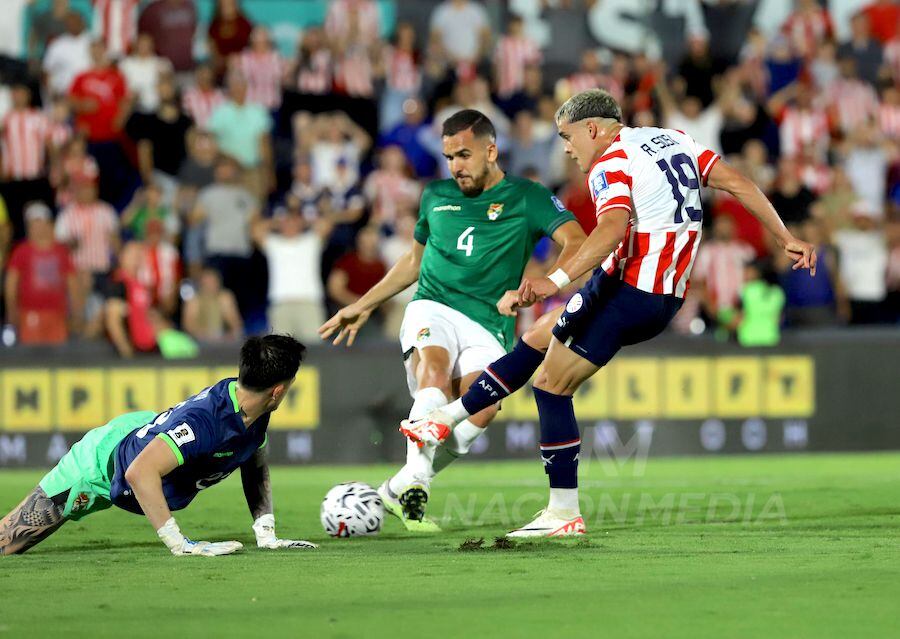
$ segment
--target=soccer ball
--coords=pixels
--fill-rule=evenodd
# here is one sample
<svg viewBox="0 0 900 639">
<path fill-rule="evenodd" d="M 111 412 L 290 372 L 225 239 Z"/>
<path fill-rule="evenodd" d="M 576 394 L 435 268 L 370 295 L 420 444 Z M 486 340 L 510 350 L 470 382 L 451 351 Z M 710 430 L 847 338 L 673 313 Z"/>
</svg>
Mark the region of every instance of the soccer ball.
<svg viewBox="0 0 900 639">
<path fill-rule="evenodd" d="M 364 536 L 377 534 L 381 528 L 384 516 L 384 510 L 381 498 L 371 486 L 361 482 L 346 482 L 338 485 L 329 490 L 322 502 L 320 512 L 321 522 L 326 533 L 334 537 Z"/>
</svg>

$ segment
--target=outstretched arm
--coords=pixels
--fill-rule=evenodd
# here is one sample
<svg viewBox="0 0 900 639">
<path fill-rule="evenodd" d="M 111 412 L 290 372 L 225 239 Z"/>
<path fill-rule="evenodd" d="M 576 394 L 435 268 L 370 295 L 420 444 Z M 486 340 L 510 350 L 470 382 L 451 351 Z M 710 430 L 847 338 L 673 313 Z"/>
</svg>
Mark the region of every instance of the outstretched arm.
<svg viewBox="0 0 900 639">
<path fill-rule="evenodd" d="M 337 330 L 338 333 L 333 342 L 336 346 L 347 337 L 347 347 L 352 345 L 356 335 L 373 311 L 383 303 L 408 287 L 418 279 L 421 262 L 425 246 L 415 241 L 412 249 L 393 266 L 384 277 L 357 301 L 344 307 L 318 329 L 321 339 L 329 339 Z"/>
<path fill-rule="evenodd" d="M 553 273 L 576 254 L 585 241 L 585 235 L 580 225 L 575 221 L 570 221 L 563 224 L 554 231 L 551 238 L 562 248 L 555 264 L 548 272 Z M 497 309 L 502 315 L 515 316 L 517 308 L 526 306 L 526 304 L 520 304 L 518 290 L 510 290 L 505 293 L 497 303 Z"/>
<path fill-rule="evenodd" d="M 246 462 L 241 467 L 241 476 L 244 494 L 254 522 L 252 527 L 256 538 L 258 547 L 268 549 L 291 548 L 316 548 L 316 545 L 308 541 L 280 539 L 276 537 L 271 486 L 267 458 L 267 447 L 264 445 Z"/>
<path fill-rule="evenodd" d="M 624 237 L 630 217 L 629 209 L 618 207 L 608 209 L 599 217 L 597 226 L 571 257 L 566 260 L 560 259 L 557 269 L 550 276 L 533 280 L 525 279 L 519 290 L 520 305 L 529 304 L 555 294 L 569 282 L 577 279 L 587 272 L 595 268 L 616 249 Z"/>
<path fill-rule="evenodd" d="M 723 160 L 718 160 L 710 171 L 707 182 L 710 187 L 726 191 L 732 194 L 774 237 L 779 246 L 794 263 L 793 270 L 804 268 L 809 269 L 811 277 L 815 275 L 817 258 L 815 249 L 813 245 L 795 238 L 786 227 L 770 202 L 754 182 Z"/>
<path fill-rule="evenodd" d="M 169 508 L 163 492 L 162 478 L 177 468 L 180 463 L 174 452 L 166 442 L 157 437 L 153 439 L 131 463 L 125 472 L 125 477 L 143 511 L 161 539 L 174 555 L 194 555 L 213 556 L 230 554 L 242 548 L 242 544 L 236 541 L 216 542 L 194 542 L 184 537 Z"/>
<path fill-rule="evenodd" d="M 272 495 L 267 459 L 266 448 L 262 447 L 250 459 L 240 467 L 243 490 L 251 514 L 255 521 L 264 515 L 273 514 Z"/>
</svg>

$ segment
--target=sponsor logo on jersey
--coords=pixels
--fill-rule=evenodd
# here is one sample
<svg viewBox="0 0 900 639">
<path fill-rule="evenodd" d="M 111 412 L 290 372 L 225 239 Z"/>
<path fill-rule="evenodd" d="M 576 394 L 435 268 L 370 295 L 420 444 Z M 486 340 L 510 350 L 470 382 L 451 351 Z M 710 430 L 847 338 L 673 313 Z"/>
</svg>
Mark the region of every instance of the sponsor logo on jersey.
<svg viewBox="0 0 900 639">
<path fill-rule="evenodd" d="M 190 426 L 186 423 L 182 423 L 182 424 L 166 432 L 178 447 L 180 447 L 184 444 L 195 441 L 195 436 Z"/>
<path fill-rule="evenodd" d="M 564 204 L 560 201 L 558 197 L 554 195 L 551 195 L 551 200 L 559 212 L 566 212 L 566 208 Z"/>
<path fill-rule="evenodd" d="M 493 203 L 489 205 L 487 212 L 488 219 L 491 221 L 495 220 L 502 214 L 504 205 L 503 203 Z"/>
<path fill-rule="evenodd" d="M 213 454 L 213 457 L 217 458 L 228 457 L 232 456 L 235 454 L 233 452 L 229 451 L 225 452 L 217 452 Z"/>
<path fill-rule="evenodd" d="M 601 192 L 608 189 L 609 185 L 605 171 L 600 171 L 591 178 L 590 183 L 591 190 L 595 199 L 596 199 Z"/>
<path fill-rule="evenodd" d="M 430 337 L 430 327 L 420 329 L 417 335 L 417 340 L 421 341 L 422 340 L 427 338 Z"/>
<path fill-rule="evenodd" d="M 438 206 L 433 208 L 433 212 L 453 211 L 454 212 L 461 211 L 461 206 L 449 204 Z"/>
<path fill-rule="evenodd" d="M 71 511 L 76 512 L 81 510 L 88 506 L 90 501 L 89 496 L 86 492 L 80 492 L 73 501 Z"/>
<path fill-rule="evenodd" d="M 566 312 L 570 313 L 574 313 L 578 311 L 582 308 L 584 302 L 583 297 L 580 293 L 576 293 L 569 301 L 566 306 Z"/>
</svg>

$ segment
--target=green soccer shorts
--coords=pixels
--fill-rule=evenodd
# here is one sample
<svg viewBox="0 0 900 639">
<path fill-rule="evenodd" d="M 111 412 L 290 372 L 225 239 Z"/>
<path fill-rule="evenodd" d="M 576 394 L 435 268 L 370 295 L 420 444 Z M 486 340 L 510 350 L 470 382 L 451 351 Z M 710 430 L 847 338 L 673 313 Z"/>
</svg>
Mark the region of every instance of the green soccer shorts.
<svg viewBox="0 0 900 639">
<path fill-rule="evenodd" d="M 69 491 L 63 514 L 67 519 L 77 520 L 87 515 L 110 507 L 110 484 L 115 471 L 115 450 L 122 439 L 135 429 L 143 426 L 153 420 L 156 414 L 147 410 L 123 414 L 113 419 L 103 426 L 91 430 L 64 455 L 53 469 L 44 476 L 38 484 L 48 497 L 53 497 Z"/>
</svg>

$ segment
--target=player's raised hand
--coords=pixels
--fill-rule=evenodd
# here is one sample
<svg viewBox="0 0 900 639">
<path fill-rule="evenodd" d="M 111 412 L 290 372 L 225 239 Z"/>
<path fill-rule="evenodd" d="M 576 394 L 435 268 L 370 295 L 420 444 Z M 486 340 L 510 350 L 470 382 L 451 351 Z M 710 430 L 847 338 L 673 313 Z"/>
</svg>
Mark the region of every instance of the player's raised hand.
<svg viewBox="0 0 900 639">
<path fill-rule="evenodd" d="M 784 250 L 788 257 L 794 261 L 792 269 L 797 270 L 802 268 L 809 269 L 811 276 L 815 276 L 816 272 L 817 256 L 815 246 L 807 242 L 793 238 L 785 244 Z"/>
<path fill-rule="evenodd" d="M 274 514 L 265 514 L 256 519 L 252 527 L 256 537 L 258 547 L 266 549 L 315 549 L 319 547 L 311 542 L 303 540 L 290 540 L 277 538 L 275 532 Z"/>
<path fill-rule="evenodd" d="M 329 339 L 337 330 L 337 334 L 333 341 L 333 345 L 338 345 L 346 338 L 346 346 L 352 346 L 359 331 L 371 315 L 371 310 L 358 310 L 353 304 L 341 309 L 317 330 L 322 340 Z"/>
<path fill-rule="evenodd" d="M 510 290 L 505 292 L 502 298 L 497 302 L 496 307 L 500 314 L 506 316 L 517 316 L 517 309 L 529 305 L 521 304 L 519 302 L 519 295 L 517 290 Z"/>
</svg>

